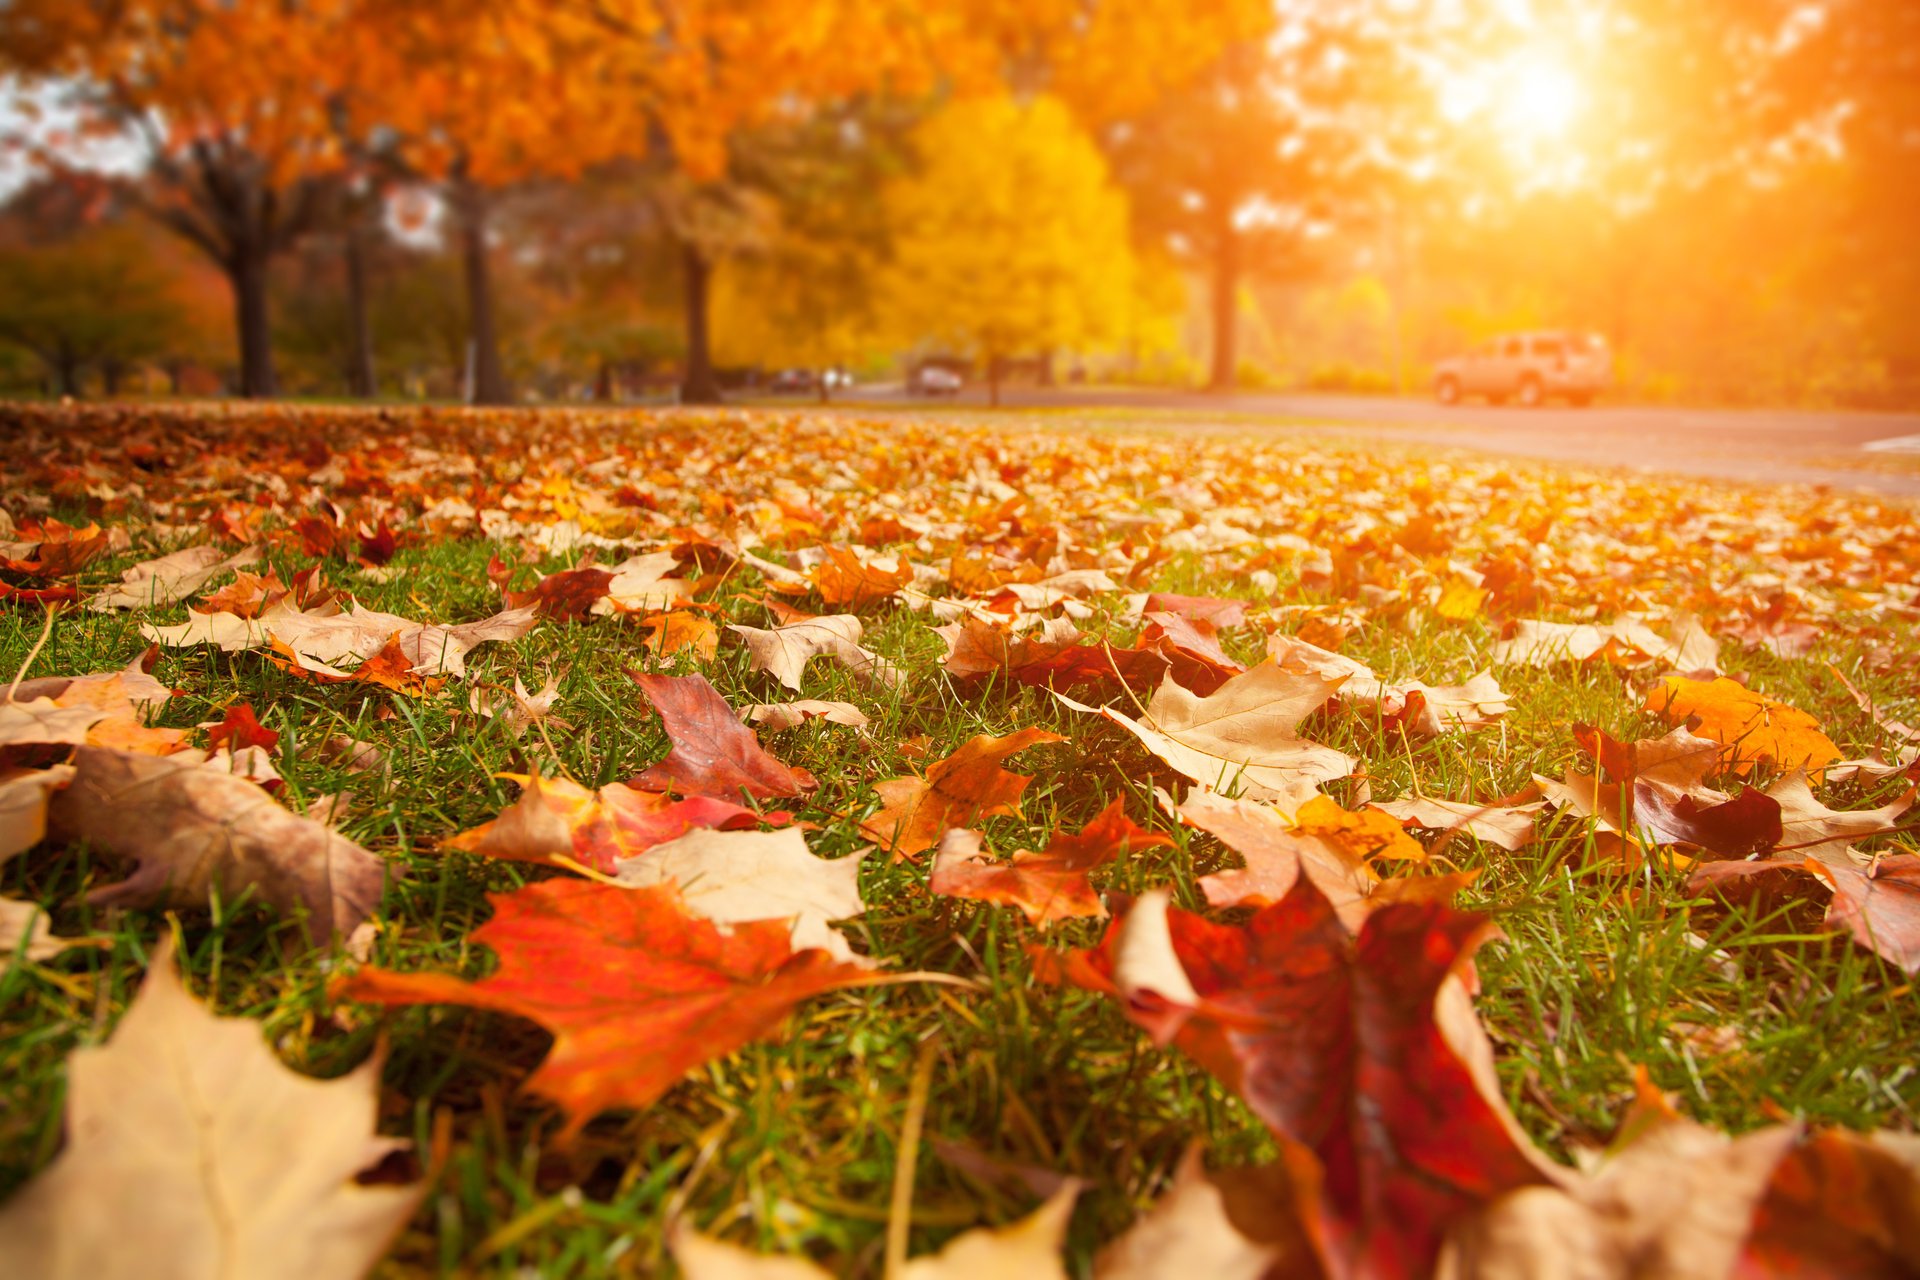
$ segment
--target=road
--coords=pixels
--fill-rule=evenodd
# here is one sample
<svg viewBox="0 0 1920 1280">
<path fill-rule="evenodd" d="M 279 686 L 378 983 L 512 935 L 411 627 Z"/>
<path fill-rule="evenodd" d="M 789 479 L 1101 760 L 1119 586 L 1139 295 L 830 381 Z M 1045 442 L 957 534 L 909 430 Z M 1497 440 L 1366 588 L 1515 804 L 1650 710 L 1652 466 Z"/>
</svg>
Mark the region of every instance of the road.
<svg viewBox="0 0 1920 1280">
<path fill-rule="evenodd" d="M 1173 391 L 1062 387 L 1008 389 L 1002 400 L 1007 407 L 1154 411 L 1155 417 L 1188 412 L 1197 420 L 1252 415 L 1289 419 L 1284 429 L 1338 428 L 1338 434 L 1465 448 L 1497 455 L 1631 468 L 1651 472 L 1765 483 L 1806 483 L 1920 498 L 1920 414 L 1617 407 L 1520 409 L 1475 403 L 1449 407 L 1414 399 L 1266 392 L 1213 395 Z M 892 406 L 910 402 L 894 387 L 863 387 L 855 399 Z M 957 403 L 984 406 L 984 394 L 970 389 Z"/>
</svg>

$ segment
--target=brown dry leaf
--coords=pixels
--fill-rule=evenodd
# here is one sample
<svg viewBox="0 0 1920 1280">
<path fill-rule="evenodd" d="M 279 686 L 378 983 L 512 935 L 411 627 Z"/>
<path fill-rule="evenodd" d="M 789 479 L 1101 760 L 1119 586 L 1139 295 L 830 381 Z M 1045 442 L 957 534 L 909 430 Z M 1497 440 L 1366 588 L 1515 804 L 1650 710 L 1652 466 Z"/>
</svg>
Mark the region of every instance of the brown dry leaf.
<svg viewBox="0 0 1920 1280">
<path fill-rule="evenodd" d="M 649 616 L 640 624 L 648 634 L 645 644 L 649 652 L 661 657 L 668 657 L 685 650 L 691 650 L 699 659 L 708 660 L 716 656 L 719 644 L 719 632 L 713 622 L 702 614 L 688 610 L 678 610 L 668 613 Z"/>
<path fill-rule="evenodd" d="M 898 1273 L 898 1280 L 980 1280 L 984 1277 L 1003 1277 L 1007 1280 L 1068 1280 L 1060 1254 L 1080 1183 L 1070 1180 L 1029 1217 L 1002 1228 L 975 1228 L 950 1241 L 938 1254 L 911 1259 Z M 803 1258 L 756 1255 L 749 1250 L 702 1235 L 681 1222 L 670 1233 L 671 1250 L 685 1280 L 831 1280 L 831 1274 Z"/>
<path fill-rule="evenodd" d="M 1804 769 L 1817 781 L 1824 766 L 1842 756 L 1811 715 L 1760 694 L 1724 677 L 1707 682 L 1669 675 L 1650 692 L 1645 707 L 1676 725 L 1697 718 L 1699 735 L 1725 746 L 1727 768 L 1737 776 L 1746 776 L 1756 764 L 1766 763 L 1782 769 Z"/>
<path fill-rule="evenodd" d="M 349 772 L 361 773 L 381 770 L 387 766 L 386 752 L 373 744 L 344 735 L 328 736 L 321 744 L 319 753 L 325 761 Z"/>
<path fill-rule="evenodd" d="M 1138 720 L 1114 709 L 1089 707 L 1055 692 L 1057 700 L 1074 710 L 1101 715 L 1129 730 L 1154 754 L 1185 777 L 1210 789 L 1225 791 L 1236 786 L 1250 799 L 1288 803 L 1320 783 L 1348 776 L 1357 761 L 1334 749 L 1296 736 L 1300 721 L 1324 704 L 1340 684 L 1316 673 L 1290 672 L 1269 661 L 1225 682 L 1215 693 L 1201 698 L 1171 680 L 1162 683 Z"/>
<path fill-rule="evenodd" d="M 1834 892 L 1825 923 L 1832 928 L 1844 927 L 1863 945 L 1912 976 L 1920 975 L 1920 855 L 1906 854 L 1878 859 L 1863 870 L 1833 858 L 1807 860 L 1804 869 L 1828 882 Z"/>
<path fill-rule="evenodd" d="M 121 574 L 121 583 L 110 591 L 91 597 L 87 602 L 87 609 L 98 612 L 165 606 L 192 596 L 221 574 L 256 563 L 261 557 L 261 548 L 254 544 L 229 557 L 215 546 L 204 545 L 189 548 L 134 565 Z"/>
<path fill-rule="evenodd" d="M 380 1053 L 341 1079 L 321 1081 L 288 1071 L 263 1042 L 259 1023 L 215 1016 L 186 992 L 175 974 L 171 943 L 162 942 L 138 994 L 103 1046 L 76 1050 L 69 1059 L 64 1149 L 44 1171 L 0 1208 L 0 1270 L 26 1280 L 147 1280 L 162 1275 L 356 1280 L 368 1273 L 412 1215 L 429 1184 L 363 1185 L 356 1178 L 408 1144 L 373 1135 L 382 1063 Z"/>
<path fill-rule="evenodd" d="M 62 706 L 53 699 L 43 697 L 30 700 L 0 703 L 0 747 L 52 745 L 78 745 L 85 742 L 94 725 L 107 718 L 109 712 L 97 706 Z"/>
<path fill-rule="evenodd" d="M 284 913 L 304 907 L 315 938 L 347 934 L 378 907 L 386 870 L 379 858 L 322 825 L 287 811 L 257 785 L 184 756 L 157 758 L 82 745 L 74 754 L 75 777 L 49 808 L 49 827 L 55 838 L 87 841 L 95 850 L 138 864 L 130 878 L 91 892 L 88 900 L 97 905 L 204 907 L 215 890 L 230 905 L 246 894 Z"/>
<path fill-rule="evenodd" d="M 743 793 L 757 800 L 796 796 L 816 791 L 819 782 L 808 771 L 785 765 L 761 748 L 753 731 L 742 724 L 734 710 L 703 676 L 661 676 L 628 670 L 645 698 L 660 715 L 672 748 L 667 756 L 635 777 L 631 784 L 641 789 L 737 801 Z"/>
<path fill-rule="evenodd" d="M 763 816 L 737 804 L 703 795 L 678 800 L 618 783 L 591 790 L 565 777 L 501 774 L 522 787 L 521 796 L 495 819 L 445 839 L 442 847 L 501 859 L 561 866 L 560 859 L 609 875 L 620 861 L 698 828 L 756 826 Z M 770 822 L 781 815 L 765 815 Z"/>
<path fill-rule="evenodd" d="M 1420 797 L 1380 803 L 1378 808 L 1403 822 L 1431 830 L 1447 831 L 1462 830 L 1477 839 L 1510 851 L 1518 850 L 1534 838 L 1537 816 L 1545 803 L 1486 806 Z"/>
<path fill-rule="evenodd" d="M 787 703 L 767 704 L 753 704 L 743 710 L 744 719 L 775 732 L 793 728 L 811 719 L 822 719 L 828 722 L 862 729 L 870 724 L 869 718 L 850 702 L 803 699 Z"/>
<path fill-rule="evenodd" d="M 899 777 L 874 785 L 883 807 L 862 821 L 861 830 L 899 858 L 912 856 L 933 847 L 947 829 L 968 826 L 981 818 L 1015 813 L 1019 797 L 1032 777 L 1015 774 L 1001 767 L 1006 758 L 1033 745 L 1066 741 L 1059 735 L 1033 727 L 1003 737 L 975 736 L 951 755 L 929 767 L 925 777 Z"/>
<path fill-rule="evenodd" d="M 45 837 L 47 813 L 52 794 L 72 780 L 74 769 L 68 765 L 58 765 L 45 769 L 0 769 L 0 863 L 36 845 Z"/>
<path fill-rule="evenodd" d="M 1075 918 L 1104 918 L 1107 913 L 1088 877 L 1094 870 L 1139 848 L 1172 844 L 1170 838 L 1141 829 L 1126 816 L 1123 797 L 1117 797 L 1077 834 L 1055 831 L 1044 851 L 1018 850 L 1006 861 L 983 851 L 980 833 L 961 829 L 949 830 L 940 841 L 928 887 L 933 894 L 1015 906 L 1037 927 Z"/>
<path fill-rule="evenodd" d="M 1183 1156 L 1168 1190 L 1128 1231 L 1103 1247 L 1094 1259 L 1093 1280 L 1160 1280 L 1176 1274 L 1189 1274 L 1209 1280 L 1261 1280 L 1281 1259 L 1283 1250 L 1247 1238 L 1234 1224 L 1220 1190 L 1207 1178 L 1197 1146 Z"/>
<path fill-rule="evenodd" d="M 850 670 L 860 680 L 894 690 L 905 684 L 905 673 L 892 663 L 858 644 L 864 632 L 861 620 L 851 614 L 837 614 L 807 619 L 767 630 L 731 623 L 726 630 L 740 637 L 748 649 L 751 667 L 771 675 L 782 685 L 795 692 L 802 692 L 802 679 L 807 662 L 817 656 L 828 656 Z"/>
<path fill-rule="evenodd" d="M 828 860 L 811 854 L 799 826 L 766 831 L 723 831 L 699 828 L 615 863 L 614 879 L 635 888 L 667 882 L 678 884 L 683 901 L 690 911 L 724 926 L 746 921 L 791 918 L 793 949 L 820 948 L 842 961 L 872 963 L 852 951 L 846 939 L 830 922 L 858 916 L 865 910 L 858 888 L 862 852 Z"/>
<path fill-rule="evenodd" d="M 506 699 L 490 698 L 486 690 L 476 688 L 469 695 L 469 709 L 483 718 L 498 718 L 516 739 L 527 729 L 551 723 L 559 730 L 571 730 L 572 724 L 551 714 L 559 696 L 557 680 L 551 677 L 538 695 L 529 693 L 520 678 L 516 676 L 513 689 Z"/>
</svg>

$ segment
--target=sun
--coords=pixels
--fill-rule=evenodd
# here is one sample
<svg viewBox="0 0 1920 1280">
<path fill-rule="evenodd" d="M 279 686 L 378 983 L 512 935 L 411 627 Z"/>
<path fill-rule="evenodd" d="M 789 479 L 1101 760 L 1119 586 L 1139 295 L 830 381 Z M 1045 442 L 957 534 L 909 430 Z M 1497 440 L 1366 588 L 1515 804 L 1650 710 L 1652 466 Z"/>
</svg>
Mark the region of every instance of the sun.
<svg viewBox="0 0 1920 1280">
<path fill-rule="evenodd" d="M 1493 93 L 1501 126 L 1508 136 L 1524 141 L 1545 142 L 1557 140 L 1568 134 L 1576 123 L 1585 101 L 1580 81 L 1566 65 L 1550 54 L 1527 52 L 1516 55 L 1502 67 Z"/>
</svg>

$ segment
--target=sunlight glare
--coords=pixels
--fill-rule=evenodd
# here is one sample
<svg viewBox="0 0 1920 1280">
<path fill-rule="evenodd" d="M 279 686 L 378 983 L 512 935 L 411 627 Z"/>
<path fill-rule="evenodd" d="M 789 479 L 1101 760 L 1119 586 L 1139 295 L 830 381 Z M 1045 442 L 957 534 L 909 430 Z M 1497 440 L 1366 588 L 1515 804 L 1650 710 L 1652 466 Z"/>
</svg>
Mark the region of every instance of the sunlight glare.
<svg viewBox="0 0 1920 1280">
<path fill-rule="evenodd" d="M 1499 96 L 1503 103 L 1500 112 L 1503 127 L 1512 135 L 1523 140 L 1546 141 L 1561 138 L 1569 132 L 1580 111 L 1583 96 L 1578 82 L 1564 65 L 1549 56 L 1522 55 L 1509 64 Z"/>
</svg>

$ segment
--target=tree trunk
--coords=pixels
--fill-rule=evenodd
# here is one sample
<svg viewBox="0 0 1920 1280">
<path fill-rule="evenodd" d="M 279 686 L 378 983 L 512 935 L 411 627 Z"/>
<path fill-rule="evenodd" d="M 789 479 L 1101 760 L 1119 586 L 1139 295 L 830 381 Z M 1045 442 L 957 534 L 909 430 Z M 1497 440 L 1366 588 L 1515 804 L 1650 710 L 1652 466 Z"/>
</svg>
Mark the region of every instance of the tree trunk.
<svg viewBox="0 0 1920 1280">
<path fill-rule="evenodd" d="M 1215 238 L 1215 256 L 1212 286 L 1212 366 L 1208 389 L 1215 392 L 1230 392 L 1235 388 L 1237 369 L 1237 299 L 1240 271 L 1240 239 L 1230 220 L 1224 220 Z"/>
<path fill-rule="evenodd" d="M 54 380 L 56 393 L 64 397 L 79 397 L 81 393 L 78 359 L 64 344 L 55 353 L 50 365 Z"/>
<path fill-rule="evenodd" d="M 484 197 L 470 186 L 457 194 L 456 203 L 461 215 L 462 246 L 468 306 L 471 403 L 478 405 L 510 405 L 514 394 L 505 372 L 499 348 L 486 233 L 486 209 Z"/>
<path fill-rule="evenodd" d="M 987 359 L 987 366 L 990 397 L 990 407 L 996 408 L 1000 406 L 1000 389 L 1002 373 L 1002 361 L 997 355 L 989 355 Z"/>
<path fill-rule="evenodd" d="M 102 373 L 103 393 L 108 398 L 116 397 L 119 393 L 124 366 L 119 360 L 110 358 L 103 361 L 101 368 Z"/>
<path fill-rule="evenodd" d="M 234 298 L 241 362 L 239 392 L 242 397 L 251 399 L 270 398 L 278 393 L 271 344 L 271 328 L 268 293 L 268 255 L 264 249 L 244 245 L 236 247 L 227 269 Z"/>
<path fill-rule="evenodd" d="M 594 385 L 593 397 L 597 402 L 606 403 L 614 400 L 614 382 L 611 362 L 603 356 L 598 362 Z"/>
<path fill-rule="evenodd" d="M 345 237 L 346 278 L 350 333 L 350 349 L 347 376 L 349 394 L 359 398 L 373 398 L 379 393 L 374 364 L 366 274 L 365 245 L 359 226 L 348 226 Z"/>
<path fill-rule="evenodd" d="M 720 404 L 723 399 L 711 364 L 708 309 L 712 267 L 695 244 L 688 242 L 683 247 L 683 257 L 687 351 L 685 373 L 679 399 L 684 404 Z"/>
</svg>

